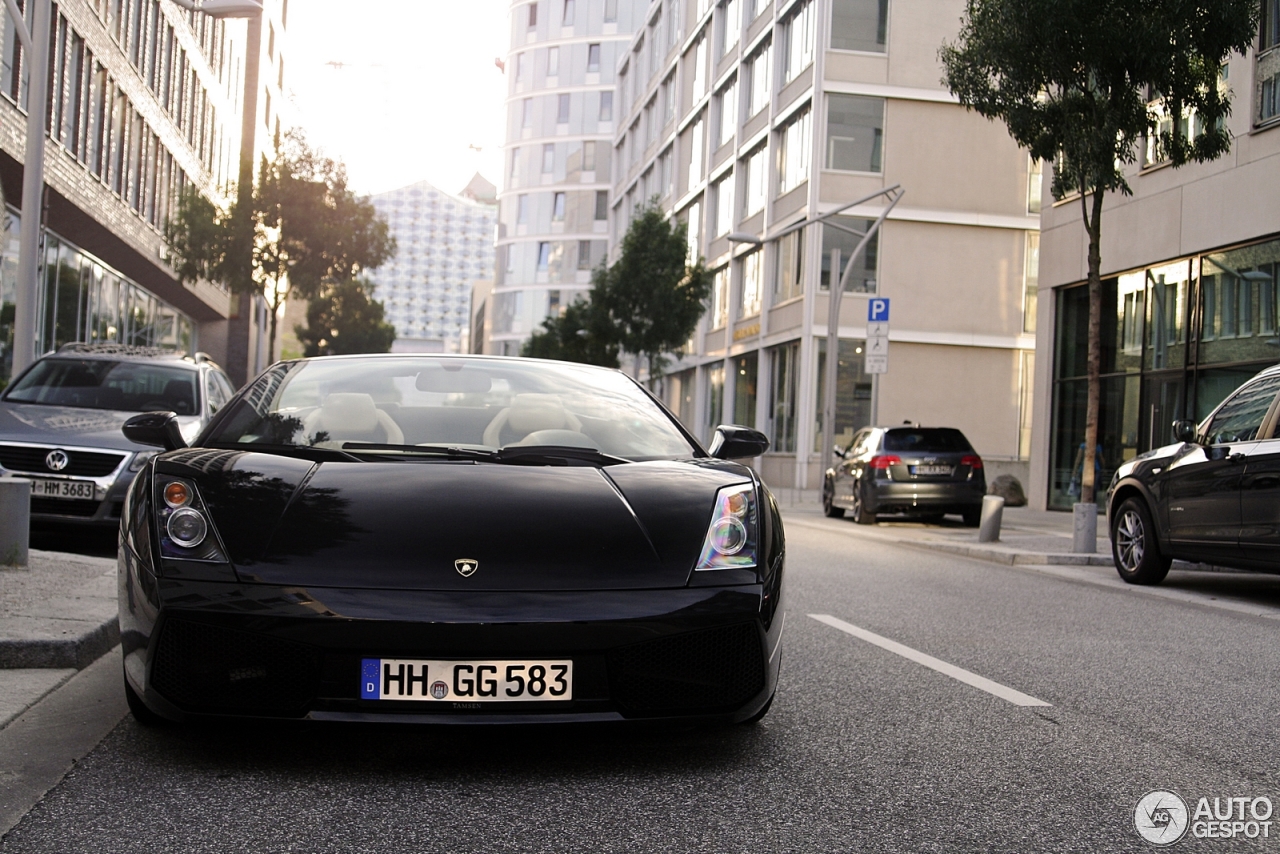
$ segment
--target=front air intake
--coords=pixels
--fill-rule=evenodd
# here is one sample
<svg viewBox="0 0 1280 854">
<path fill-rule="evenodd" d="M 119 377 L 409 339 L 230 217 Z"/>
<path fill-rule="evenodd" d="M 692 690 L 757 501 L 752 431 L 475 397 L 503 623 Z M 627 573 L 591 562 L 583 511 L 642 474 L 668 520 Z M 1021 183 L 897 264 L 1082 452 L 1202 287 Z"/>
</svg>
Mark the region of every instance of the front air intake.
<svg viewBox="0 0 1280 854">
<path fill-rule="evenodd" d="M 765 684 L 765 665 L 759 632 L 754 622 L 695 631 L 623 647 L 608 654 L 608 667 L 612 698 L 625 713 L 644 715 L 729 711 L 739 707 L 761 691 Z"/>
</svg>

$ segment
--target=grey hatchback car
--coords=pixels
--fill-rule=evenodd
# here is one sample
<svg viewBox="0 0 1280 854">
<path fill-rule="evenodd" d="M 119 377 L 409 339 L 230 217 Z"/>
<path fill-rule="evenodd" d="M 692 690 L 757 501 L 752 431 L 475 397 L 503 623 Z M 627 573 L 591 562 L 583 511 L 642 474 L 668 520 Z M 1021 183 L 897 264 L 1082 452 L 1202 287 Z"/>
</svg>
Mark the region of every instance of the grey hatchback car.
<svg viewBox="0 0 1280 854">
<path fill-rule="evenodd" d="M 222 369 L 203 354 L 192 356 L 132 345 L 72 343 L 40 359 L 11 382 L 0 397 L 0 477 L 21 477 L 33 480 L 31 511 L 33 521 L 118 527 L 120 511 L 129 482 L 156 450 L 127 440 L 120 429 L 124 422 L 138 412 L 162 410 L 176 412 L 182 433 L 190 442 L 199 434 L 210 418 L 236 391 Z"/>
<path fill-rule="evenodd" d="M 947 513 L 960 514 L 966 525 L 976 526 L 980 520 L 982 500 L 986 490 L 983 462 L 961 431 L 956 428 L 904 426 L 900 427 L 868 427 L 859 431 L 848 446 L 836 448 L 837 464 L 825 473 L 822 497 L 823 509 L 828 517 L 841 517 L 848 509 L 858 524 L 874 524 L 879 514 L 900 514 L 938 521 Z"/>
</svg>

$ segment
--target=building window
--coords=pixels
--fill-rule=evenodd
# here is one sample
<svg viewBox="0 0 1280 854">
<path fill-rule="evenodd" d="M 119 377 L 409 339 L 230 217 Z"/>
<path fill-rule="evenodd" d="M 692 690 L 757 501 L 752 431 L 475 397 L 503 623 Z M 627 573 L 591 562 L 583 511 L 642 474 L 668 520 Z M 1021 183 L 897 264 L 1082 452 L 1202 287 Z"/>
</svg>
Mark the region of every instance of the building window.
<svg viewBox="0 0 1280 854">
<path fill-rule="evenodd" d="M 554 171 L 555 157 L 555 144 L 548 143 L 543 145 L 542 154 L 542 165 L 541 170 L 544 175 Z"/>
<path fill-rule="evenodd" d="M 724 266 L 714 272 L 711 305 L 711 327 L 714 329 L 723 327 L 727 324 L 729 316 L 729 304 L 731 275 L 729 266 Z"/>
<path fill-rule="evenodd" d="M 522 108 L 521 125 L 522 129 L 527 129 L 532 127 L 533 117 L 533 98 L 526 98 L 522 100 Z"/>
<path fill-rule="evenodd" d="M 565 215 L 565 192 L 556 192 L 553 197 L 553 203 L 552 222 L 563 222 Z"/>
<path fill-rule="evenodd" d="M 558 77 L 559 71 L 559 47 L 550 47 L 548 50 L 548 62 L 547 77 Z"/>
<path fill-rule="evenodd" d="M 714 433 L 716 427 L 722 424 L 725 374 L 723 362 L 708 369 L 707 376 L 707 423 L 706 436 L 709 440 Z"/>
<path fill-rule="evenodd" d="M 517 84 L 523 82 L 526 71 L 526 53 L 521 53 L 516 55 L 515 74 L 515 80 Z"/>
<path fill-rule="evenodd" d="M 831 272 L 830 267 L 832 250 L 838 248 L 840 252 L 840 268 L 835 275 L 842 276 L 853 253 L 862 239 L 861 234 L 866 234 L 875 221 L 844 216 L 835 216 L 822 226 L 823 242 L 819 283 L 820 289 L 827 290 L 830 286 Z M 874 293 L 877 289 L 878 242 L 880 234 L 878 230 L 867 243 L 850 273 L 845 292 Z"/>
<path fill-rule="evenodd" d="M 608 203 L 608 192 L 603 190 L 597 190 L 595 197 L 595 204 L 594 217 L 595 221 L 603 221 L 607 219 Z"/>
<path fill-rule="evenodd" d="M 731 171 L 715 185 L 716 205 L 716 211 L 714 227 L 712 233 L 717 236 L 727 233 L 731 230 L 734 218 L 733 214 L 734 210 L 733 203 L 734 176 Z"/>
<path fill-rule="evenodd" d="M 781 238 L 777 245 L 777 267 L 774 285 L 774 302 L 779 303 L 802 295 L 804 286 L 803 273 L 804 239 L 804 229 L 799 229 Z"/>
<path fill-rule="evenodd" d="M 606 23 L 615 23 L 617 20 L 617 12 L 618 0 L 605 0 L 604 7 L 603 21 Z"/>
<path fill-rule="evenodd" d="M 528 195 L 524 194 L 517 195 L 517 225 L 523 225 L 528 223 Z"/>
<path fill-rule="evenodd" d="M 811 110 L 805 109 L 800 115 L 793 117 L 779 133 L 779 141 L 777 157 L 777 169 L 779 176 L 779 194 L 785 194 L 809 179 L 809 159 L 811 124 Z"/>
<path fill-rule="evenodd" d="M 575 13 L 575 5 L 574 0 L 564 0 L 563 7 L 562 26 L 571 27 L 574 25 Z"/>
<path fill-rule="evenodd" d="M 1037 214 L 1041 212 L 1042 202 L 1043 162 L 1028 155 L 1028 184 L 1027 213 L 1032 214 Z"/>
<path fill-rule="evenodd" d="M 835 49 L 883 53 L 885 49 L 889 0 L 833 0 L 832 17 L 831 47 Z"/>
<path fill-rule="evenodd" d="M 796 422 L 800 342 L 793 342 L 770 350 L 770 378 L 771 400 L 769 424 L 771 451 L 778 453 L 796 453 Z"/>
<path fill-rule="evenodd" d="M 1271 122 L 1280 116 L 1280 0 L 1263 0 L 1260 24 L 1260 34 L 1255 73 L 1257 99 L 1256 120 L 1259 124 Z"/>
<path fill-rule="evenodd" d="M 673 72 L 663 82 L 661 86 L 662 114 L 662 122 L 664 126 L 674 118 L 675 102 L 675 73 Z"/>
<path fill-rule="evenodd" d="M 882 168 L 882 150 L 885 101 L 880 98 L 838 94 L 830 94 L 828 98 L 828 112 L 825 168 L 833 170 L 867 172 L 880 172 Z"/>
<path fill-rule="evenodd" d="M 737 90 L 736 80 L 731 82 L 716 95 L 716 108 L 719 124 L 719 132 L 717 140 L 717 147 L 732 140 L 737 127 Z"/>
<path fill-rule="evenodd" d="M 793 80 L 805 69 L 812 64 L 814 48 L 814 25 L 813 2 L 810 0 L 798 9 L 784 24 L 784 38 L 785 58 L 782 63 L 784 85 Z"/>
<path fill-rule="evenodd" d="M 748 217 L 764 209 L 767 195 L 767 146 L 761 146 L 745 158 L 745 168 L 746 182 L 743 210 L 743 217 Z"/>
<path fill-rule="evenodd" d="M 693 90 L 692 96 L 695 102 L 706 93 L 706 81 L 707 77 L 706 66 L 706 39 L 701 37 L 692 53 L 694 65 L 692 70 L 693 76 L 692 86 Z"/>
<path fill-rule="evenodd" d="M 519 147 L 512 147 L 509 174 L 509 178 L 512 182 L 516 178 L 519 155 Z"/>
<path fill-rule="evenodd" d="M 742 262 L 742 291 L 740 316 L 744 318 L 759 314 L 762 302 L 762 251 L 758 249 L 743 257 Z"/>
<path fill-rule="evenodd" d="M 734 416 L 733 423 L 754 428 L 756 423 L 757 388 L 758 384 L 758 352 L 753 352 L 733 359 L 735 389 L 734 400 Z"/>
<path fill-rule="evenodd" d="M 546 272 L 548 268 L 550 253 L 550 243 L 544 241 L 538 243 L 536 268 L 538 272 Z"/>
<path fill-rule="evenodd" d="M 688 251 L 688 260 L 691 265 L 697 263 L 701 256 L 700 248 L 701 244 L 700 240 L 701 214 L 699 201 L 688 206 L 685 220 Z"/>
<path fill-rule="evenodd" d="M 578 243 L 578 253 L 577 270 L 588 270 L 592 268 L 591 257 L 591 241 L 587 240 L 580 240 Z"/>
<path fill-rule="evenodd" d="M 570 94 L 559 94 L 558 99 L 557 124 L 568 124 L 570 116 Z"/>
<path fill-rule="evenodd" d="M 670 194 L 673 189 L 671 164 L 672 160 L 672 149 L 669 147 L 659 155 L 658 162 L 658 186 L 657 191 L 659 195 L 664 197 Z"/>
<path fill-rule="evenodd" d="M 771 45 L 766 44 L 763 48 L 757 51 L 750 62 L 750 91 L 749 112 L 750 116 L 755 116 L 768 106 L 771 93 Z"/>
<path fill-rule="evenodd" d="M 741 27 L 739 0 L 726 0 L 720 8 L 718 50 L 716 56 L 721 57 L 727 53 L 737 44 Z"/>
<path fill-rule="evenodd" d="M 583 143 L 583 164 L 582 168 L 584 172 L 594 172 L 596 169 L 596 141 L 587 141 Z"/>
<path fill-rule="evenodd" d="M 689 134 L 690 145 L 687 176 L 688 180 L 687 189 L 691 189 L 699 183 L 702 179 L 703 153 L 703 123 L 700 118 L 692 127 Z"/>
<path fill-rule="evenodd" d="M 600 71 L 601 55 L 601 45 L 597 43 L 588 44 L 588 56 L 587 71 L 590 73 L 595 73 Z"/>
<path fill-rule="evenodd" d="M 1023 332 L 1034 334 L 1036 330 L 1036 320 L 1038 289 L 1039 244 L 1039 231 L 1028 231 L 1026 235 L 1024 279 L 1023 320 Z"/>
<path fill-rule="evenodd" d="M 613 118 L 613 91 L 602 91 L 600 95 L 599 122 L 611 122 Z"/>
<path fill-rule="evenodd" d="M 537 23 L 537 3 L 530 3 L 527 8 L 528 9 L 527 20 L 527 29 L 532 30 L 536 29 Z"/>
</svg>

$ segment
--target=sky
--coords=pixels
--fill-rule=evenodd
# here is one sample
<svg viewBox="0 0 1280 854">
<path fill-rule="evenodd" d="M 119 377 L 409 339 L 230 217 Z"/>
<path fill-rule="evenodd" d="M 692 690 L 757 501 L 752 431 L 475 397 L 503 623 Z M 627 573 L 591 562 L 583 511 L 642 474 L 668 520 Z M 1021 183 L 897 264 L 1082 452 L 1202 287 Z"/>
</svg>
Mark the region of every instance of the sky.
<svg viewBox="0 0 1280 854">
<path fill-rule="evenodd" d="M 426 179 L 446 192 L 458 193 L 477 170 L 496 185 L 501 185 L 505 76 L 494 62 L 508 51 L 508 0 L 299 0 L 290 4 L 285 57 L 285 88 L 293 103 L 294 123 L 305 131 L 310 143 L 346 164 L 353 191 L 373 195 Z"/>
</svg>

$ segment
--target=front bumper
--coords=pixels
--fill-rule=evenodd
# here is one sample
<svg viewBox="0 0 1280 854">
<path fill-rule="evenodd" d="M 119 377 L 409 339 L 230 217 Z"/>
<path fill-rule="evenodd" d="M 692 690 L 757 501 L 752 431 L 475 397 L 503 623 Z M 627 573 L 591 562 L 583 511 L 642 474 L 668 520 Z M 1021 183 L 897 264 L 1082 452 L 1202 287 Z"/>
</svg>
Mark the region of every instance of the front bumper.
<svg viewBox="0 0 1280 854">
<path fill-rule="evenodd" d="M 476 723 L 654 720 L 671 719 L 733 722 L 748 719 L 767 704 L 777 684 L 783 623 L 780 607 L 781 583 L 769 589 L 756 585 L 609 592 L 459 593 L 287 587 L 209 581 L 157 579 L 136 565 L 125 546 L 121 551 L 120 610 L 126 677 L 150 709 L 175 721 L 216 715 L 358 721 Z M 360 662 L 363 657 L 410 659 L 498 659 L 573 658 L 574 700 L 557 702 L 450 704 L 360 699 Z"/>
<path fill-rule="evenodd" d="M 894 513 L 915 514 L 940 513 L 963 513 L 980 509 L 986 490 L 985 481 L 973 481 L 933 483 L 883 481 L 874 481 L 869 492 L 869 511 L 886 514 Z"/>
</svg>

